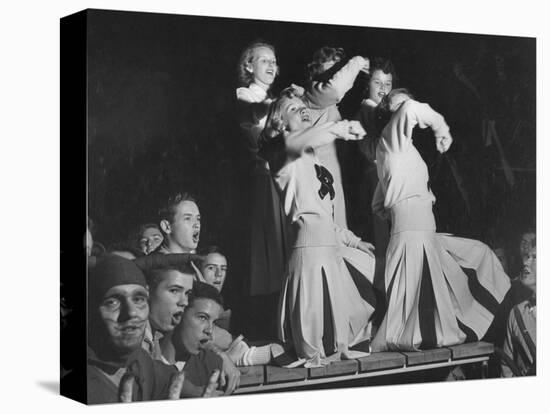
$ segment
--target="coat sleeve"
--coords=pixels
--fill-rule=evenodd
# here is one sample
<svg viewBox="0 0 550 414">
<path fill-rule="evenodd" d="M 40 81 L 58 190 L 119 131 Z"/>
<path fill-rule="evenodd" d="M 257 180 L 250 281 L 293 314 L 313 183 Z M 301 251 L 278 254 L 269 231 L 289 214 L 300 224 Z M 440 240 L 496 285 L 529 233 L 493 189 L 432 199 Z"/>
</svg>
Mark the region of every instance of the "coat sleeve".
<svg viewBox="0 0 550 414">
<path fill-rule="evenodd" d="M 332 142 L 337 138 L 345 136 L 349 131 L 349 121 L 343 120 L 345 121 L 332 122 L 328 122 L 320 125 L 316 125 L 297 132 L 288 134 L 285 138 L 285 147 L 290 159 L 298 158 L 305 151 L 312 148 L 316 148 Z"/>
<path fill-rule="evenodd" d="M 412 133 L 415 126 L 418 126 L 423 129 L 429 127 L 433 130 L 435 135 L 438 136 L 448 132 L 449 128 L 442 115 L 435 111 L 427 104 L 418 102 L 411 99 L 403 103 L 397 112 L 393 115 L 385 129 L 382 136 L 386 143 L 389 150 L 393 152 L 398 152 L 405 151 L 412 143 Z"/>
<path fill-rule="evenodd" d="M 331 79 L 325 82 L 313 82 L 306 91 L 305 96 L 306 100 L 310 103 L 312 108 L 319 109 L 326 108 L 339 102 L 353 85 L 356 78 L 360 71 L 366 65 L 366 60 L 360 56 L 356 56 L 348 61 Z"/>
<path fill-rule="evenodd" d="M 513 340 L 515 329 L 516 324 L 515 319 L 513 312 L 511 312 L 508 320 L 505 339 L 503 347 L 503 353 L 507 356 L 510 361 L 514 361 L 514 340 Z M 509 365 L 507 358 L 501 358 L 501 372 L 503 377 L 510 377 L 514 376 L 512 369 Z"/>
</svg>

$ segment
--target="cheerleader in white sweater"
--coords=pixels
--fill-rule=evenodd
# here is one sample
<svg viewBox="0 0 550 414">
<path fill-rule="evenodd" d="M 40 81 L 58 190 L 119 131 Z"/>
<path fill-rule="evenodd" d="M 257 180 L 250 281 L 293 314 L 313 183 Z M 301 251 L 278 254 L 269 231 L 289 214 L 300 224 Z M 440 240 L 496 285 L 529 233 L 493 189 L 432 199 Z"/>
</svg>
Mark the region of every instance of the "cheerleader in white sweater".
<svg viewBox="0 0 550 414">
<path fill-rule="evenodd" d="M 363 354 L 350 351 L 349 347 L 369 339 L 368 323 L 374 309 L 374 295 L 372 289 L 374 266 L 373 246 L 361 240 L 351 232 L 336 225 L 333 219 L 335 194 L 332 175 L 319 161 L 315 154 L 315 148 L 332 142 L 336 139 L 355 140 L 363 138 L 365 132 L 357 121 L 329 122 L 313 126 L 309 111 L 302 100 L 287 89 L 271 106 L 263 136 L 262 152 L 270 162 L 270 167 L 281 193 L 287 220 L 293 231 L 289 261 L 279 307 L 280 339 L 286 342 L 292 342 L 299 357 L 307 360 L 306 366 L 317 366 L 342 358 L 356 357 Z"/>
</svg>

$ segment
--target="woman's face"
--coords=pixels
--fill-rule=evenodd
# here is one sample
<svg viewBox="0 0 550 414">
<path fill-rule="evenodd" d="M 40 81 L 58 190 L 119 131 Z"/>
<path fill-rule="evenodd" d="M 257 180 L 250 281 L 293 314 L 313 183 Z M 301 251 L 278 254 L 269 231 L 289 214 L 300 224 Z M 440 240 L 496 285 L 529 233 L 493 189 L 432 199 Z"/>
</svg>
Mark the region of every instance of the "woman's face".
<svg viewBox="0 0 550 414">
<path fill-rule="evenodd" d="M 139 241 L 140 249 L 144 254 L 148 255 L 153 251 L 161 244 L 163 240 L 163 236 L 160 230 L 153 227 L 149 227 L 144 230 Z"/>
<path fill-rule="evenodd" d="M 292 132 L 301 130 L 306 128 L 312 125 L 309 111 L 304 104 L 302 100 L 296 97 L 291 98 L 287 98 L 282 105 L 282 114 L 283 120 L 286 126 L 288 131 Z"/>
<path fill-rule="evenodd" d="M 536 291 L 537 259 L 536 246 L 527 249 L 522 259 L 523 263 L 523 267 L 522 271 L 520 275 L 520 280 L 523 285 L 529 288 L 534 291 Z"/>
<path fill-rule="evenodd" d="M 247 70 L 254 75 L 254 81 L 262 86 L 269 87 L 274 81 L 277 74 L 277 64 L 274 51 L 267 47 L 259 47 L 254 50 L 254 56 L 251 62 L 247 65 Z"/>
<path fill-rule="evenodd" d="M 369 98 L 378 104 L 379 104 L 384 97 L 386 95 L 392 90 L 393 84 L 393 78 L 392 74 L 385 74 L 382 70 L 378 69 L 373 71 L 369 83 Z"/>
</svg>

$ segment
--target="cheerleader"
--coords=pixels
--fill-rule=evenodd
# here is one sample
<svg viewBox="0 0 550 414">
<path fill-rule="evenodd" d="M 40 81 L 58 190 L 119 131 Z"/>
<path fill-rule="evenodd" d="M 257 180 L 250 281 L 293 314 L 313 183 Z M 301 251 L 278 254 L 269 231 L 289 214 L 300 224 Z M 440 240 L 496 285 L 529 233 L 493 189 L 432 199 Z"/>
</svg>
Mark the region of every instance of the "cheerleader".
<svg viewBox="0 0 550 414">
<path fill-rule="evenodd" d="M 431 209 L 436 199 L 429 187 L 429 179 L 427 167 L 413 144 L 412 133 L 415 126 L 422 128 L 431 127 L 434 133 L 437 150 L 441 153 L 446 152 L 452 143 L 452 138 L 444 118 L 428 105 L 413 100 L 405 89 L 397 89 L 388 94 L 388 106 L 393 115 L 383 130 L 376 147 L 376 157 L 379 182 L 372 208 L 383 216 L 391 217 L 391 236 L 386 255 L 385 284 L 388 309 L 383 321 L 372 343 L 371 351 L 402 350 L 418 350 L 453 345 L 481 339 L 487 331 L 510 286 L 510 282 L 499 261 L 490 248 L 481 242 L 436 232 L 435 218 Z"/>
<path fill-rule="evenodd" d="M 361 139 L 366 133 L 357 121 L 326 122 L 319 125 L 313 125 L 309 109 L 289 88 L 271 106 L 263 136 L 262 152 L 270 161 L 271 171 L 280 190 L 286 216 L 293 231 L 287 272 L 279 305 L 279 336 L 285 342 L 292 342 L 299 358 L 307 359 L 306 366 L 320 366 L 337 359 L 361 356 L 366 354 L 349 350 L 351 346 L 369 339 L 369 320 L 375 307 L 372 283 L 374 268 L 373 246 L 355 236 L 351 231 L 343 229 L 333 222 L 335 193 L 333 175 L 319 162 L 315 152 L 316 148 L 331 143 L 336 139 L 353 140 Z"/>
</svg>

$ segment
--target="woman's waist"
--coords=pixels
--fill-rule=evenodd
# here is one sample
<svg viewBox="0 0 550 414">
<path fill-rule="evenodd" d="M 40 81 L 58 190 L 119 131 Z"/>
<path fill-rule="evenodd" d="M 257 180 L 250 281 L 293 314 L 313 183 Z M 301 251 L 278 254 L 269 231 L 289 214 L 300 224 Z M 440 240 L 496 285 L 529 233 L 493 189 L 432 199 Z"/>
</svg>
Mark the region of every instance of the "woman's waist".
<svg viewBox="0 0 550 414">
<path fill-rule="evenodd" d="M 332 220 L 317 214 L 302 214 L 292 223 L 294 239 L 291 247 L 335 246 L 337 245 L 337 239 Z"/>
<path fill-rule="evenodd" d="M 424 198 L 416 197 L 412 197 L 403 200 L 395 204 L 390 208 L 392 227 L 392 233 L 397 233 L 403 231 L 435 231 L 436 227 L 435 218 L 432 209 L 434 199 L 431 197 Z"/>
</svg>

